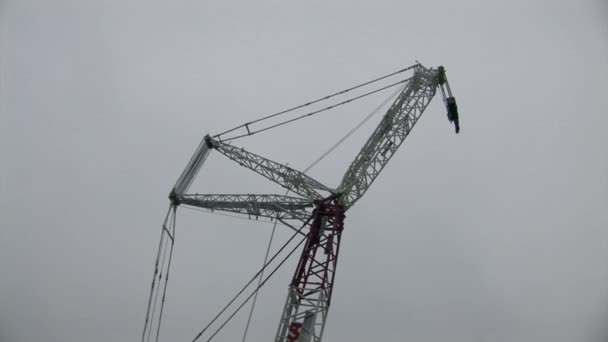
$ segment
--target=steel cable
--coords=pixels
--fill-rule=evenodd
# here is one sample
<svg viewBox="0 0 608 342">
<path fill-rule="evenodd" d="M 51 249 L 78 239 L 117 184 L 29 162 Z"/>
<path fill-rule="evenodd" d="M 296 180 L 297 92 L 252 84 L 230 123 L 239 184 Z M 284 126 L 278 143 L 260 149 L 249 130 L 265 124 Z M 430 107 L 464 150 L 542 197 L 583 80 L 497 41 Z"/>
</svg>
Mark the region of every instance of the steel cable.
<svg viewBox="0 0 608 342">
<path fill-rule="evenodd" d="M 220 133 L 213 137 L 218 138 L 223 135 L 234 131 L 240 128 L 246 128 L 248 125 L 259 122 L 293 111 L 334 97 L 379 81 L 404 72 L 412 69 L 420 65 L 419 63 L 413 65 L 394 72 L 360 84 L 352 87 L 303 104 L 269 115 L 263 117 L 246 123 Z"/>
<path fill-rule="evenodd" d="M 167 246 L 169 242 L 169 239 L 165 239 L 165 242 L 163 248 L 163 254 L 160 271 L 158 275 L 158 286 L 156 290 L 154 302 L 152 309 L 152 314 L 151 312 L 150 320 L 152 323 L 149 328 L 147 342 L 149 342 L 152 334 L 152 327 L 154 323 L 154 318 L 159 295 L 162 283 L 162 278 L 165 262 L 167 251 Z M 163 231 L 164 235 L 167 233 Z M 160 319 L 159 322 L 160 325 Z"/>
<path fill-rule="evenodd" d="M 300 120 L 307 117 L 321 113 L 342 105 L 352 102 L 387 89 L 392 87 L 406 82 L 410 80 L 409 78 L 388 85 L 341 102 L 336 104 L 325 107 L 315 111 L 310 112 L 282 122 L 256 130 L 252 131 L 251 132 L 248 128 L 248 132 L 244 134 L 238 135 L 223 139 L 219 138 L 222 134 L 213 136 L 218 138 L 222 141 L 229 141 L 249 136 L 269 130 L 275 128 Z"/>
<path fill-rule="evenodd" d="M 246 342 L 246 340 L 248 333 L 253 314 L 257 301 L 258 291 L 256 291 L 248 317 L 243 335 L 242 342 Z M 272 244 L 273 240 L 275 234 L 278 221 L 278 216 L 274 223 L 266 251 L 263 264 L 264 266 L 267 262 L 268 258 Z M 257 287 L 260 288 L 261 286 L 263 275 L 263 270 L 258 277 L 258 283 Z M 286 194 L 290 191 L 287 191 L 286 193 Z"/>
<path fill-rule="evenodd" d="M 153 274 L 153 278 L 151 284 L 151 289 L 148 303 L 146 313 L 146 317 L 143 331 L 142 336 L 142 342 L 144 342 L 146 335 L 146 331 L 148 331 L 148 324 L 150 324 L 150 328 L 152 323 L 150 319 L 150 311 L 152 303 L 152 299 L 154 294 L 156 279 L 158 273 L 158 269 L 160 258 L 162 252 L 162 248 L 165 236 L 165 232 L 164 228 L 168 222 L 172 207 L 170 207 L 166 215 L 165 220 L 163 224 L 163 229 L 161 229 L 161 237 L 159 242 L 159 246 L 155 263 L 155 269 Z"/>
<path fill-rule="evenodd" d="M 170 235 L 169 235 L 171 242 L 169 257 L 167 265 L 167 270 L 166 270 L 164 287 L 161 302 L 161 306 L 159 314 L 157 330 L 156 337 L 156 342 L 158 342 L 164 307 L 165 301 L 170 269 L 172 258 L 173 249 L 175 241 L 176 214 L 176 208 L 174 205 L 173 210 L 172 230 Z M 167 231 L 166 234 L 170 234 Z M 160 286 L 159 289 L 160 292 Z"/>
<path fill-rule="evenodd" d="M 304 174 L 315 166 L 332 152 L 346 140 L 366 123 L 381 109 L 400 92 L 402 91 L 403 87 L 400 87 L 394 92 L 384 101 L 369 114 L 352 129 L 325 152 L 305 169 L 303 170 Z"/>
<path fill-rule="evenodd" d="M 283 259 L 273 270 L 261 283 L 243 302 L 222 324 L 209 338 L 206 342 L 210 342 L 225 326 L 244 306 L 253 296 L 256 293 L 262 288 L 265 284 L 291 256 L 302 244 L 308 238 L 304 237 Z M 193 342 L 196 341 L 198 337 L 193 340 Z"/>
<path fill-rule="evenodd" d="M 310 217 L 301 227 L 297 232 L 293 234 L 273 256 L 244 286 L 224 307 L 203 329 L 195 338 L 194 341 L 195 341 L 220 317 L 253 282 L 276 258 L 293 240 L 301 231 L 307 225 L 310 220 Z"/>
</svg>

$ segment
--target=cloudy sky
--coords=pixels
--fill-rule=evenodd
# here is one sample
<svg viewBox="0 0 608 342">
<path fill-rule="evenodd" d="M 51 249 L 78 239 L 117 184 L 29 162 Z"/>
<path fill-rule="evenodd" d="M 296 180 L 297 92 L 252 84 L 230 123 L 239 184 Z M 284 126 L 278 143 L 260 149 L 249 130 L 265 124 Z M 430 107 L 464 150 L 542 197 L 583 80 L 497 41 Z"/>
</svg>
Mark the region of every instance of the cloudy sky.
<svg viewBox="0 0 608 342">
<path fill-rule="evenodd" d="M 0 2 L 0 157 L 0 341 L 133 341 L 140 340 L 161 223 L 168 205 L 168 193 L 203 135 L 220 131 L 292 105 L 296 105 L 420 61 L 427 66 L 445 65 L 460 108 L 462 132 L 456 136 L 437 97 L 398 153 L 365 197 L 348 213 L 333 301 L 324 341 L 607 341 L 608 335 L 608 117 L 606 107 L 608 68 L 608 4 L 604 1 L 298 1 L 5 1 Z M 185 209 L 178 209 L 177 240 L 161 341 L 189 341 L 260 265 L 272 226 Z M 302 170 L 384 99 L 380 96 L 271 132 L 239 141 L 237 145 Z M 191 192 L 278 192 L 282 191 L 216 155 L 211 155 Z M 274 336 L 293 267 L 292 261 L 262 290 L 248 341 L 270 341 Z M 374 125 L 370 123 L 310 172 L 314 177 L 334 186 Z M 240 315 L 215 340 L 240 342 L 245 316 Z M 289 234 L 280 226 L 279 240 Z"/>
</svg>

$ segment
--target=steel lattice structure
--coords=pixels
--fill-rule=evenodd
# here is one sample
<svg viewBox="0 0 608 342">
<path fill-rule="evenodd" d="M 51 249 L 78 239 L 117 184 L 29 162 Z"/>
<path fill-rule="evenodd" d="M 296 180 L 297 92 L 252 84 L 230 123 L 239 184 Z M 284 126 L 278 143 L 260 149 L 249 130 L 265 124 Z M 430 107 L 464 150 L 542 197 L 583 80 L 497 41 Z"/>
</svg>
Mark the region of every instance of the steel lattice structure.
<svg viewBox="0 0 608 342">
<path fill-rule="evenodd" d="M 443 67 L 429 68 L 417 64 L 405 70 L 412 70 L 413 74 L 405 83 L 403 88 L 369 138 L 346 171 L 340 184 L 335 189 L 327 186 L 300 171 L 226 143 L 208 135 L 204 138 L 169 195 L 174 218 L 175 208 L 180 205 L 187 205 L 218 211 L 240 214 L 250 217 L 263 217 L 280 220 L 295 220 L 309 226 L 305 243 L 295 272 L 289 285 L 287 298 L 276 335 L 275 342 L 321 342 L 330 305 L 344 222 L 345 214 L 366 192 L 408 136 L 439 89 L 447 108 L 449 120 L 455 124 L 457 134 L 459 130 L 457 107 L 448 84 Z M 296 196 L 269 194 L 187 194 L 189 188 L 208 155 L 213 150 L 248 169 L 287 189 Z M 154 319 L 154 313 L 150 318 L 149 309 L 145 324 Z M 174 235 L 174 220 L 170 231 L 165 228 L 166 232 Z M 173 235 L 169 235 L 170 246 L 173 247 Z M 158 260 L 154 280 L 157 276 Z M 159 285 L 162 279 L 162 270 Z"/>
</svg>

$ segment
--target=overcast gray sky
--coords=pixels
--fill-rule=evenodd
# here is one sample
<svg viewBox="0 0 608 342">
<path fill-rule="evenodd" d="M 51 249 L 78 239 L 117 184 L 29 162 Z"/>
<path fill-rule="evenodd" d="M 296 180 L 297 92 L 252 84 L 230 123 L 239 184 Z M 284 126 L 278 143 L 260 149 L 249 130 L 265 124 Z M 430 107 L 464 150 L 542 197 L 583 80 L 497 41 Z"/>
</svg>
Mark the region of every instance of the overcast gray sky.
<svg viewBox="0 0 608 342">
<path fill-rule="evenodd" d="M 372 189 L 348 214 L 332 306 L 324 341 L 608 341 L 608 156 L 607 149 L 608 5 L 605 1 L 299 1 L 1 1 L 1 5 L 1 40 L 0 341 L 135 341 L 140 338 L 161 222 L 168 204 L 167 195 L 204 133 L 215 133 L 271 112 L 295 105 L 414 63 L 445 66 L 460 108 L 462 132 L 456 136 L 437 97 Z M 260 266 L 271 225 L 179 209 L 178 235 L 161 341 L 189 341 L 215 312 Z M 383 99 L 376 98 L 269 133 L 240 141 L 238 145 L 302 170 Z M 211 156 L 192 192 L 266 192 L 281 191 L 217 156 Z M 268 341 L 273 338 L 293 267 L 291 263 L 262 291 L 249 341 Z M 372 128 L 371 123 L 311 172 L 316 177 L 334 186 Z M 243 331 L 242 315 L 216 340 L 237 342 Z"/>
</svg>

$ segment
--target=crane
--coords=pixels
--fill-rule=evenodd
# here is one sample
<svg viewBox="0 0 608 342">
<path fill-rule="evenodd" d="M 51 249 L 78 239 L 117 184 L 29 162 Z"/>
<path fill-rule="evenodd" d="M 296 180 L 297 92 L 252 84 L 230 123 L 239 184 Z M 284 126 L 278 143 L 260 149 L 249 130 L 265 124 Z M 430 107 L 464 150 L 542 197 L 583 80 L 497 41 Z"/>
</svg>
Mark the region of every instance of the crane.
<svg viewBox="0 0 608 342">
<path fill-rule="evenodd" d="M 156 341 L 158 336 L 164 303 L 175 234 L 175 211 L 178 206 L 183 205 L 257 218 L 261 217 L 281 222 L 295 230 L 294 236 L 302 236 L 300 257 L 288 288 L 287 296 L 275 336 L 274 342 L 321 342 L 332 298 L 341 239 L 344 228 L 345 213 L 366 193 L 412 130 L 439 89 L 446 108 L 449 121 L 454 124 L 456 134 L 460 129 L 457 105 L 448 83 L 444 67 L 429 68 L 417 63 L 388 76 L 407 71 L 412 73 L 411 77 L 399 82 L 403 86 L 375 129 L 347 169 L 340 183 L 335 187 L 327 186 L 301 171 L 232 145 L 231 140 L 261 132 L 270 128 L 253 129 L 253 126 L 264 119 L 280 115 L 288 111 L 280 112 L 261 119 L 249 122 L 214 136 L 206 135 L 203 139 L 170 193 L 170 208 L 161 231 L 161 240 L 157 256 L 142 338 L 143 342 L 153 334 L 152 321 L 157 320 Z M 294 195 L 264 194 L 189 194 L 188 189 L 212 150 L 286 189 Z M 162 281 L 164 283 L 159 316 L 154 316 Z M 294 108 L 300 108 L 362 86 L 361 85 Z M 199 340 L 209 325 L 193 339 Z M 330 106 L 311 113 L 317 113 L 335 106 Z M 293 222 L 297 222 L 301 227 L 297 228 Z M 273 128 L 282 124 L 276 124 L 268 127 Z M 307 114 L 294 119 L 311 116 Z M 284 123 L 296 121 L 291 118 Z M 261 281 L 256 291 L 264 284 Z"/>
</svg>

